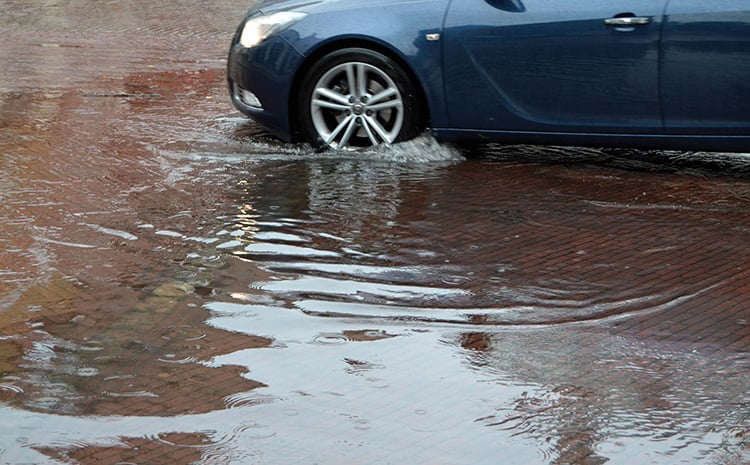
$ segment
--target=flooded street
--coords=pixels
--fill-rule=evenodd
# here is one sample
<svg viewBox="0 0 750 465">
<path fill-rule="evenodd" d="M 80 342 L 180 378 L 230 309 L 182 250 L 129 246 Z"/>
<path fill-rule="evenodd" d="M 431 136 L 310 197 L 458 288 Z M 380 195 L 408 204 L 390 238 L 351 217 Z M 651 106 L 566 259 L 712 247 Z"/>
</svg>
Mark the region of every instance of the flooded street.
<svg viewBox="0 0 750 465">
<path fill-rule="evenodd" d="M 234 30 L 251 1 L 173 1 L 169 7 L 130 0 L 0 1 L 4 17 L 0 43 L 0 464 L 327 464 L 493 465 L 500 464 L 750 464 L 750 155 L 488 146 L 470 155 L 426 137 L 369 153 L 323 153 L 273 140 L 232 108 L 224 80 L 225 55 Z"/>
</svg>

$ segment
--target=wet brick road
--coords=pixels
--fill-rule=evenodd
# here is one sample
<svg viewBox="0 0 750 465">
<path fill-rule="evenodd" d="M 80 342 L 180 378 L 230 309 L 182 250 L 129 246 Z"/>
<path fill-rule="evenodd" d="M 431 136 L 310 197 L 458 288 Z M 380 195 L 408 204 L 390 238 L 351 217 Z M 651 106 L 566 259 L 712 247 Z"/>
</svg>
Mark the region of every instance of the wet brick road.
<svg viewBox="0 0 750 465">
<path fill-rule="evenodd" d="M 0 464 L 557 464 L 750 464 L 750 155 L 531 147 L 484 146 L 471 156 L 426 137 L 370 154 L 324 154 L 273 140 L 231 108 L 224 84 L 225 53 L 230 38 L 249 1 L 174 1 L 167 5 L 130 0 L 0 1 L 0 233 Z"/>
</svg>

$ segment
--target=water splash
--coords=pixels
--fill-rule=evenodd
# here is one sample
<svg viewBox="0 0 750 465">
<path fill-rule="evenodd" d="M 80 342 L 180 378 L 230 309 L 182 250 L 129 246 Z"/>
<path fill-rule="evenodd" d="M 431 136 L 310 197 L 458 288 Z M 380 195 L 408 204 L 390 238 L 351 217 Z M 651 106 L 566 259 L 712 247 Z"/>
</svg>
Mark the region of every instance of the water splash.
<svg viewBox="0 0 750 465">
<path fill-rule="evenodd" d="M 409 141 L 403 142 L 389 146 L 384 146 L 364 153 L 369 157 L 388 162 L 405 163 L 415 163 L 420 164 L 441 162 L 446 163 L 456 163 L 466 160 L 460 150 L 450 145 L 438 143 L 434 138 L 428 135 L 423 135 Z"/>
</svg>

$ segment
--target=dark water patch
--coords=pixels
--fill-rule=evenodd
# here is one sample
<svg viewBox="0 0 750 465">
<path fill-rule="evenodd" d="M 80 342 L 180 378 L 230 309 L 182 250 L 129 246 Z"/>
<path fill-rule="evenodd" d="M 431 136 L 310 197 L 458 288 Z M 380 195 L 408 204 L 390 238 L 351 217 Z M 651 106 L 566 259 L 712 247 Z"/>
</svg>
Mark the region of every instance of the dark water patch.
<svg viewBox="0 0 750 465">
<path fill-rule="evenodd" d="M 486 161 L 510 163 L 529 163 L 551 165 L 591 165 L 638 172 L 663 173 L 678 174 L 682 176 L 709 177 L 735 177 L 744 178 L 750 175 L 750 154 L 744 153 L 709 152 L 663 150 L 644 150 L 620 148 L 600 148 L 537 146 L 488 144 L 474 148 L 468 153 L 472 156 Z"/>
</svg>

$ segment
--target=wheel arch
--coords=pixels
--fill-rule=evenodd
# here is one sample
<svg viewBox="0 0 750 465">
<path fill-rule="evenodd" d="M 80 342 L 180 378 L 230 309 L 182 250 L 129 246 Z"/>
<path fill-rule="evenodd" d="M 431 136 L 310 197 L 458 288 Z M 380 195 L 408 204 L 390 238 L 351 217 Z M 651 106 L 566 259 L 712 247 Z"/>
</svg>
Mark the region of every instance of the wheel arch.
<svg viewBox="0 0 750 465">
<path fill-rule="evenodd" d="M 401 55 L 391 48 L 379 42 L 365 38 L 346 38 L 328 42 L 317 48 L 305 58 L 295 74 L 292 84 L 288 106 L 289 124 L 294 141 L 300 139 L 301 126 L 298 102 L 303 80 L 310 69 L 321 58 L 336 51 L 348 48 L 358 48 L 367 49 L 381 54 L 394 61 L 414 84 L 420 111 L 419 117 L 421 126 L 427 128 L 430 122 L 430 112 L 429 103 L 423 85 L 410 65 Z"/>
</svg>

